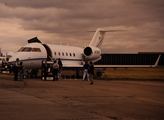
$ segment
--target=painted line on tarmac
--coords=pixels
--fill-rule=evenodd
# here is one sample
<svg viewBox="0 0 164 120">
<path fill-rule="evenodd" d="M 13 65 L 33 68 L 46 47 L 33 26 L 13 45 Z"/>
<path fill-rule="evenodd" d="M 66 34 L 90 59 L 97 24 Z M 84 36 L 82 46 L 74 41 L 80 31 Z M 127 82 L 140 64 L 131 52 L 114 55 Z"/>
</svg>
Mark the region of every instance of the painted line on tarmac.
<svg viewBox="0 0 164 120">
<path fill-rule="evenodd" d="M 55 85 L 57 86 L 71 88 L 76 88 L 89 91 L 100 93 L 109 94 L 115 96 L 125 97 L 130 98 L 136 99 L 144 101 L 156 103 L 160 104 L 164 104 L 164 102 L 157 101 L 145 99 L 141 98 L 133 97 L 128 97 L 124 95 L 116 94 L 102 91 L 92 90 L 87 89 L 83 88 L 76 87 L 61 85 Z"/>
</svg>

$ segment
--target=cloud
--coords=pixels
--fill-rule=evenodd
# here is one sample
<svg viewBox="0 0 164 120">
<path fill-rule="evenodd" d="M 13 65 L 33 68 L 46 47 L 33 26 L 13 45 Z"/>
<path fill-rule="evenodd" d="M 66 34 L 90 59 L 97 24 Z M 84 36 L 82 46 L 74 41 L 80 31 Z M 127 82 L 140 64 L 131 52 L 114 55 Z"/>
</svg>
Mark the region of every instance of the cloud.
<svg viewBox="0 0 164 120">
<path fill-rule="evenodd" d="M 109 30 L 117 29 L 121 29 L 129 30 L 125 32 L 107 33 L 105 37 L 102 50 L 105 52 L 118 52 L 135 53 L 139 51 L 163 51 L 164 27 L 164 19 L 163 15 L 164 9 L 163 10 L 164 2 L 161 0 L 139 0 L 135 1 L 129 0 L 100 0 L 102 1 L 96 0 L 92 1 L 84 0 L 59 0 L 61 1 L 53 0 L 35 0 L 31 1 L 23 0 L 0 0 L 0 26 L 4 26 L 0 28 L 0 40 L 2 51 L 6 52 L 12 50 L 16 51 L 22 45 L 26 44 L 26 40 L 36 36 L 43 41 L 47 43 L 60 44 L 60 43 L 81 46 L 79 47 L 87 46 L 92 38 L 93 33 L 85 32 L 91 30 L 95 30 L 100 27 Z M 13 47 L 9 49 L 10 48 L 3 48 L 10 42 Z M 5 39 L 6 43 L 3 42 Z"/>
</svg>

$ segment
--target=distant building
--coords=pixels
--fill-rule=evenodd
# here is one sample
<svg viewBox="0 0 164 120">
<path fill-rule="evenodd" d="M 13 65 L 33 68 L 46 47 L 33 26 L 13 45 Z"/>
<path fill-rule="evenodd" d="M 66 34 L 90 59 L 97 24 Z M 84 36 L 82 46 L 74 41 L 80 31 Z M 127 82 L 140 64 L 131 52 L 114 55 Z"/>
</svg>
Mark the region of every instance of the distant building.
<svg viewBox="0 0 164 120">
<path fill-rule="evenodd" d="M 151 65 L 155 64 L 156 61 L 160 53 L 161 55 L 158 65 L 164 65 L 164 52 L 138 52 L 138 54 L 104 54 L 102 55 L 102 59 L 95 63 L 96 64 L 111 65 Z"/>
</svg>

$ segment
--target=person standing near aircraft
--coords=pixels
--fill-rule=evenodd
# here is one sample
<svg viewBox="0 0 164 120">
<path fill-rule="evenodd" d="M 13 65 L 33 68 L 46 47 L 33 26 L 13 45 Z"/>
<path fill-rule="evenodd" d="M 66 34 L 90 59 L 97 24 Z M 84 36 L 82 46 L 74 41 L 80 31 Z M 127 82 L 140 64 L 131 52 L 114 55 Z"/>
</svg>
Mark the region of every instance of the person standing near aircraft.
<svg viewBox="0 0 164 120">
<path fill-rule="evenodd" d="M 83 66 L 84 71 L 83 76 L 83 80 L 84 82 L 85 78 L 87 74 L 87 79 L 89 82 L 89 77 L 88 70 L 90 66 L 89 65 L 87 61 L 86 61 L 84 65 Z"/>
<path fill-rule="evenodd" d="M 23 68 L 23 62 L 20 62 L 19 73 L 19 80 L 22 81 L 23 77 L 23 70 L 24 66 Z"/>
<path fill-rule="evenodd" d="M 48 68 L 47 61 L 45 61 L 45 63 L 43 67 L 44 73 L 44 80 L 46 81 L 48 74 Z"/>
<path fill-rule="evenodd" d="M 59 65 L 56 61 L 55 59 L 53 66 L 53 81 L 56 81 L 54 80 L 58 81 L 58 75 Z"/>
<path fill-rule="evenodd" d="M 58 70 L 59 78 L 61 78 L 61 69 L 63 65 L 61 60 L 60 59 L 59 57 L 58 59 L 59 71 Z"/>
<path fill-rule="evenodd" d="M 93 79 L 94 71 L 94 64 L 93 66 L 92 62 L 90 62 L 89 73 L 89 78 L 91 82 L 90 84 L 93 84 L 94 83 Z"/>
<path fill-rule="evenodd" d="M 14 81 L 17 81 L 18 79 L 18 71 L 20 66 L 19 65 L 19 58 L 17 58 L 14 66 Z"/>
</svg>

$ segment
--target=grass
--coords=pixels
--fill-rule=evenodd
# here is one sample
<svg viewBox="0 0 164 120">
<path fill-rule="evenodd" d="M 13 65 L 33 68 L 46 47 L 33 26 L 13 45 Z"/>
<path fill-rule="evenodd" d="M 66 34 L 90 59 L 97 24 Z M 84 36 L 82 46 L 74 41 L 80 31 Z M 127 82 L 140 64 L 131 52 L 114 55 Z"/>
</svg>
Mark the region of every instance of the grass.
<svg viewBox="0 0 164 120">
<path fill-rule="evenodd" d="M 95 76 L 94 75 L 94 79 L 107 80 L 152 80 L 150 81 L 157 80 L 164 81 L 164 66 L 157 66 L 159 67 L 151 68 L 130 68 L 126 69 L 124 68 L 117 68 L 117 70 L 116 70 L 112 68 L 107 68 L 105 72 L 101 77 Z M 73 71 L 62 71 L 62 74 L 64 78 L 65 76 L 64 77 L 65 73 L 67 77 L 70 77 L 71 74 L 71 78 L 74 78 L 75 72 Z"/>
<path fill-rule="evenodd" d="M 121 68 L 117 68 L 117 70 L 116 70 L 112 68 L 108 68 L 105 70 L 105 74 L 104 72 L 101 77 L 95 76 L 94 77 L 95 79 L 106 80 L 152 80 L 150 81 L 157 80 L 164 81 L 164 66 L 157 66 L 159 67 L 151 68 L 127 68 L 129 69 Z M 73 71 L 62 71 L 63 78 L 66 73 L 67 78 L 68 77 L 70 77 L 70 74 L 72 78 L 74 78 L 75 72 Z"/>
<path fill-rule="evenodd" d="M 164 66 L 157 66 L 159 67 L 151 68 L 129 68 L 127 69 L 123 68 L 119 68 L 116 70 L 112 68 L 107 68 L 105 72 L 104 74 L 103 72 L 103 76 L 97 79 L 112 80 L 164 80 Z"/>
</svg>

